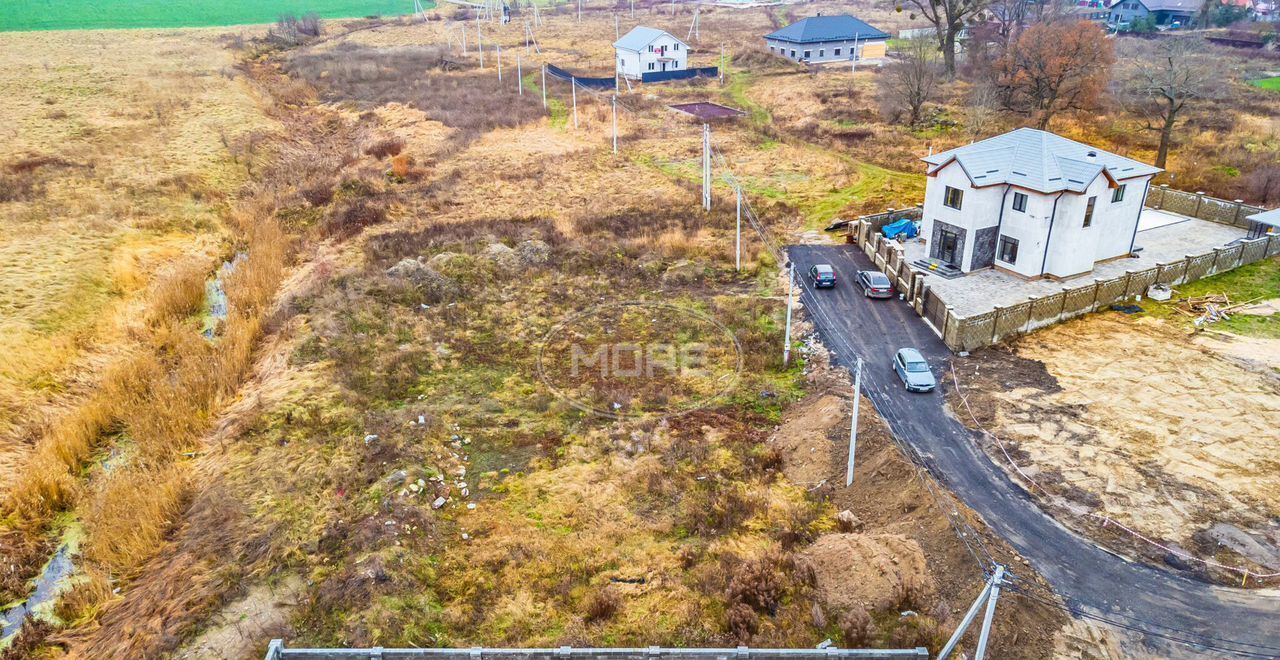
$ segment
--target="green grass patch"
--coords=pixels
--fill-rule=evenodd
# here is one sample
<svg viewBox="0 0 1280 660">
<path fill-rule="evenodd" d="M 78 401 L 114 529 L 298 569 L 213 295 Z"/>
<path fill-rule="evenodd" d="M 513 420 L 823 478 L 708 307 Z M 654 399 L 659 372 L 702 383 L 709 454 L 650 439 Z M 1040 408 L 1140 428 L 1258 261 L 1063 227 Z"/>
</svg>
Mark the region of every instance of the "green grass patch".
<svg viewBox="0 0 1280 660">
<path fill-rule="evenodd" d="M 568 107 L 563 101 L 551 96 L 547 96 L 547 105 L 550 124 L 556 128 L 562 129 L 567 128 L 568 116 Z M 538 95 L 542 93 L 540 82 L 540 72 L 527 74 L 523 77 L 524 85 L 528 93 Z"/>
<path fill-rule="evenodd" d="M 0 31 L 198 27 L 269 23 L 284 15 L 316 14 L 323 18 L 349 18 L 375 15 L 392 16 L 411 14 L 414 10 L 413 0 L 217 0 L 206 2 L 191 0 L 7 0 L 0 4 Z M 435 6 L 434 0 L 424 0 L 424 6 Z"/>
<path fill-rule="evenodd" d="M 859 176 L 856 183 L 833 192 L 812 202 L 798 204 L 806 219 L 806 229 L 821 229 L 843 215 L 848 215 L 845 211 L 859 202 L 867 200 L 883 200 L 885 204 L 904 203 L 908 200 L 923 199 L 925 179 L 917 173 L 902 172 L 863 162 L 856 162 L 856 166 Z"/>
<path fill-rule="evenodd" d="M 723 91 L 729 103 L 734 106 L 747 112 L 752 126 L 758 129 L 768 125 L 772 120 L 771 114 L 766 108 L 750 99 L 747 92 L 755 77 L 753 74 L 743 71 L 738 71 L 726 66 L 726 72 L 729 82 Z"/>
<path fill-rule="evenodd" d="M 1273 91 L 1280 91 L 1280 76 L 1257 79 L 1249 81 L 1252 85 L 1260 88 Z"/>
<path fill-rule="evenodd" d="M 1233 304 L 1251 301 L 1259 301 L 1280 298 L 1280 258 L 1273 257 L 1231 271 L 1177 287 L 1177 294 L 1168 304 L 1145 299 L 1141 304 L 1145 312 L 1152 316 L 1193 327 L 1192 319 L 1176 311 L 1174 303 L 1179 299 L 1214 294 L 1226 294 Z M 1229 319 L 1212 324 L 1212 329 L 1248 336 L 1275 338 L 1280 338 L 1280 315 L 1267 317 L 1235 314 Z"/>
</svg>

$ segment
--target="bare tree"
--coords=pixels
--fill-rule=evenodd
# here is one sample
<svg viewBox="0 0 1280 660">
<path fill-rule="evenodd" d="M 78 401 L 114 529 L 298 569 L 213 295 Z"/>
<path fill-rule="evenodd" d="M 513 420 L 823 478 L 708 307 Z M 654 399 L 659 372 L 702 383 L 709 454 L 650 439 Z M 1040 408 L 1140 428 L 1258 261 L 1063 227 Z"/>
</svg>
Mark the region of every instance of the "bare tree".
<svg viewBox="0 0 1280 660">
<path fill-rule="evenodd" d="M 998 117 L 999 94 L 994 85 L 984 82 L 976 85 L 971 89 L 968 98 L 967 121 L 970 137 L 975 140 L 979 139 L 987 135 L 995 125 Z"/>
<path fill-rule="evenodd" d="M 1175 129 L 1187 108 L 1201 100 L 1218 96 L 1223 88 L 1221 69 L 1205 55 L 1205 41 L 1195 37 L 1176 37 L 1152 42 L 1135 40 L 1133 45 L 1126 44 L 1124 61 L 1126 65 L 1118 82 L 1120 96 L 1131 111 L 1144 117 L 1145 129 L 1159 134 L 1159 145 L 1155 166 L 1164 168 Z"/>
<path fill-rule="evenodd" d="M 925 38 L 913 38 L 895 49 L 896 58 L 886 65 L 878 80 L 879 92 L 886 109 L 896 117 L 904 113 L 909 117 L 908 124 L 913 127 L 920 123 L 924 106 L 935 97 L 940 74 L 937 49 L 932 40 Z"/>
<path fill-rule="evenodd" d="M 956 42 L 959 34 L 965 27 L 967 22 L 986 7 L 991 0 L 906 0 L 907 5 L 912 7 L 936 29 L 936 35 L 942 54 L 947 77 L 954 77 L 956 72 L 955 54 Z M 902 6 L 898 5 L 897 10 L 902 12 Z"/>
<path fill-rule="evenodd" d="M 1003 94 L 1007 108 L 1038 118 L 1039 129 L 1046 129 L 1054 116 L 1062 111 L 1088 109 L 1095 107 L 1108 86 L 1115 57 L 1114 46 L 1098 26 L 1086 21 L 1060 20 L 1035 24 L 1025 30 L 1012 42 L 997 66 L 997 84 Z"/>
</svg>

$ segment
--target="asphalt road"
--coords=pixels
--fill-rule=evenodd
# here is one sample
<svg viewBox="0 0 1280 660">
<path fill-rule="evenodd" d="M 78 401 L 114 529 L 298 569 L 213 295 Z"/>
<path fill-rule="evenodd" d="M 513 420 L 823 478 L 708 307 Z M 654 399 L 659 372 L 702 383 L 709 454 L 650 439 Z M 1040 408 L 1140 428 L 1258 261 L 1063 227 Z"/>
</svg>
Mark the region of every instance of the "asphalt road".
<svg viewBox="0 0 1280 660">
<path fill-rule="evenodd" d="M 1280 590 L 1243 590 L 1218 587 L 1123 559 L 1102 549 L 1054 521 L 984 453 L 967 427 L 946 413 L 941 389 L 927 394 L 907 392 L 890 366 L 894 351 L 907 345 L 919 349 L 929 360 L 942 387 L 948 386 L 950 351 L 916 313 L 900 300 L 866 300 L 854 283 L 857 270 L 875 268 L 871 261 L 855 246 L 793 246 L 787 249 L 795 267 L 801 300 L 835 362 L 850 368 L 858 355 L 864 359 L 863 390 L 895 436 L 912 447 L 927 470 L 983 518 L 986 523 L 1019 551 L 1073 609 L 1085 614 L 1104 617 L 1182 641 L 1140 635 L 1157 655 L 1178 657 L 1195 656 L 1280 657 Z M 839 280 L 836 288 L 815 290 L 804 275 L 815 262 L 833 265 Z"/>
</svg>

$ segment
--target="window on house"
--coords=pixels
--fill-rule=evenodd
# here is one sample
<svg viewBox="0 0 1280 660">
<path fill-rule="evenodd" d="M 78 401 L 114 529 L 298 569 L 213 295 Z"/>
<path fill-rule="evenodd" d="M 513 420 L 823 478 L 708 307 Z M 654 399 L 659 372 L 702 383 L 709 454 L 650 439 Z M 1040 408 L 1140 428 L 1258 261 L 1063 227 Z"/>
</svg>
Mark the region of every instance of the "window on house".
<svg viewBox="0 0 1280 660">
<path fill-rule="evenodd" d="M 834 51 L 834 56 L 840 56 L 841 54 L 842 49 L 840 48 L 835 48 Z"/>
<path fill-rule="evenodd" d="M 804 53 L 804 58 L 808 59 L 811 58 L 811 51 L 809 50 L 805 50 Z"/>
<path fill-rule="evenodd" d="M 1123 201 L 1127 184 L 1120 184 L 1117 188 L 1113 189 L 1112 194 L 1112 203 L 1117 203 Z"/>
<path fill-rule="evenodd" d="M 1082 226 L 1086 228 L 1091 226 L 1095 207 L 1096 205 L 1096 196 L 1088 198 L 1083 224 Z"/>
<path fill-rule="evenodd" d="M 796 56 L 796 52 L 793 48 L 791 51 L 791 57 L 795 58 L 794 57 Z"/>
<path fill-rule="evenodd" d="M 825 56 L 825 49 L 820 49 L 818 55 L 820 58 Z"/>
<path fill-rule="evenodd" d="M 958 210 L 961 209 L 963 195 L 963 191 L 949 186 L 947 186 L 945 190 L 944 199 L 944 205 Z"/>
<path fill-rule="evenodd" d="M 651 62 L 648 65 L 648 69 L 650 70 L 654 70 L 655 68 L 655 63 Z"/>
<path fill-rule="evenodd" d="M 997 258 L 1001 261 L 1011 264 L 1016 264 L 1018 248 L 1018 240 L 1002 235 L 999 240 Z"/>
<path fill-rule="evenodd" d="M 1013 199 L 1013 210 L 1020 212 L 1025 212 L 1027 205 L 1028 198 L 1027 194 L 1015 192 Z"/>
<path fill-rule="evenodd" d="M 679 48 L 679 43 L 675 43 L 672 47 L 673 50 L 678 50 Z"/>
</svg>

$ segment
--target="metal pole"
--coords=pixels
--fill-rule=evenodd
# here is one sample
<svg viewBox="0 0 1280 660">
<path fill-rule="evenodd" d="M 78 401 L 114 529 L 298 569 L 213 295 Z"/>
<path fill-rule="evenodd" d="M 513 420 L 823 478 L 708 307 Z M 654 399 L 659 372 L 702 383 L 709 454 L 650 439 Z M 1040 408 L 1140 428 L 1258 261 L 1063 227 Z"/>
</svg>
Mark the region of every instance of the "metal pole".
<svg viewBox="0 0 1280 660">
<path fill-rule="evenodd" d="M 544 109 L 544 111 L 547 110 L 546 81 L 546 67 L 545 62 L 541 69 L 541 77 L 542 83 L 541 87 L 542 97 L 542 102 Z"/>
<path fill-rule="evenodd" d="M 582 4 L 582 0 L 578 0 L 577 9 L 577 21 L 580 22 L 581 20 Z"/>
<path fill-rule="evenodd" d="M 520 54 L 517 51 L 517 69 L 518 91 L 518 95 L 522 96 L 523 92 L 522 67 Z"/>
<path fill-rule="evenodd" d="M 498 81 L 501 82 L 502 80 L 502 71 L 501 50 L 500 45 L 496 45 L 496 54 L 498 74 Z"/>
<path fill-rule="evenodd" d="M 479 59 L 480 67 L 484 69 L 484 54 L 482 40 L 482 36 L 479 24 L 478 22 L 477 27 L 477 45 L 479 53 Z"/>
<path fill-rule="evenodd" d="M 571 77 L 571 84 L 573 104 L 573 116 L 575 129 L 579 128 L 578 114 L 576 100 L 576 77 Z"/>
<path fill-rule="evenodd" d="M 740 185 L 736 187 L 736 212 L 735 265 L 736 271 L 741 272 L 741 266 L 742 206 L 742 192 Z"/>
<path fill-rule="evenodd" d="M 466 56 L 468 51 L 467 46 L 467 36 L 465 28 L 465 23 L 463 23 L 461 33 L 462 31 L 462 41 L 463 55 Z"/>
<path fill-rule="evenodd" d="M 850 432 L 849 453 L 847 469 L 846 487 L 851 486 L 854 480 L 857 426 L 859 417 L 860 397 L 860 385 L 863 362 L 861 357 L 857 357 L 855 368 L 855 378 L 853 392 L 853 411 Z"/>
<path fill-rule="evenodd" d="M 1004 570 L 1004 566 L 997 564 L 995 573 L 992 579 L 991 590 L 987 605 L 975 655 L 975 660 L 984 660 L 990 632 L 1000 590 Z"/>
<path fill-rule="evenodd" d="M 704 137 L 703 144 L 704 148 L 703 159 L 703 207 L 705 211 L 709 211 L 711 206 L 710 177 L 711 168 L 710 165 L 710 129 L 709 124 L 704 124 Z"/>
<path fill-rule="evenodd" d="M 950 638 L 937 657 L 937 660 L 946 660 L 958 644 L 961 638 L 971 624 L 982 605 L 987 599 L 992 588 L 992 581 L 989 580 L 984 587 Z"/>
<path fill-rule="evenodd" d="M 612 96 L 612 141 L 613 153 L 616 155 L 618 151 L 617 144 L 617 114 L 616 110 L 617 104 L 617 97 L 616 94 Z"/>
<path fill-rule="evenodd" d="M 858 38 L 856 34 L 853 49 L 851 61 L 852 61 L 851 69 L 851 73 L 856 73 L 856 65 L 858 53 Z"/>
<path fill-rule="evenodd" d="M 615 39 L 620 39 L 620 22 L 619 18 L 615 13 Z"/>
<path fill-rule="evenodd" d="M 792 308 L 792 301 L 794 282 L 794 263 L 789 263 L 788 266 L 788 289 L 784 343 L 783 365 L 784 369 L 789 365 Z"/>
</svg>

